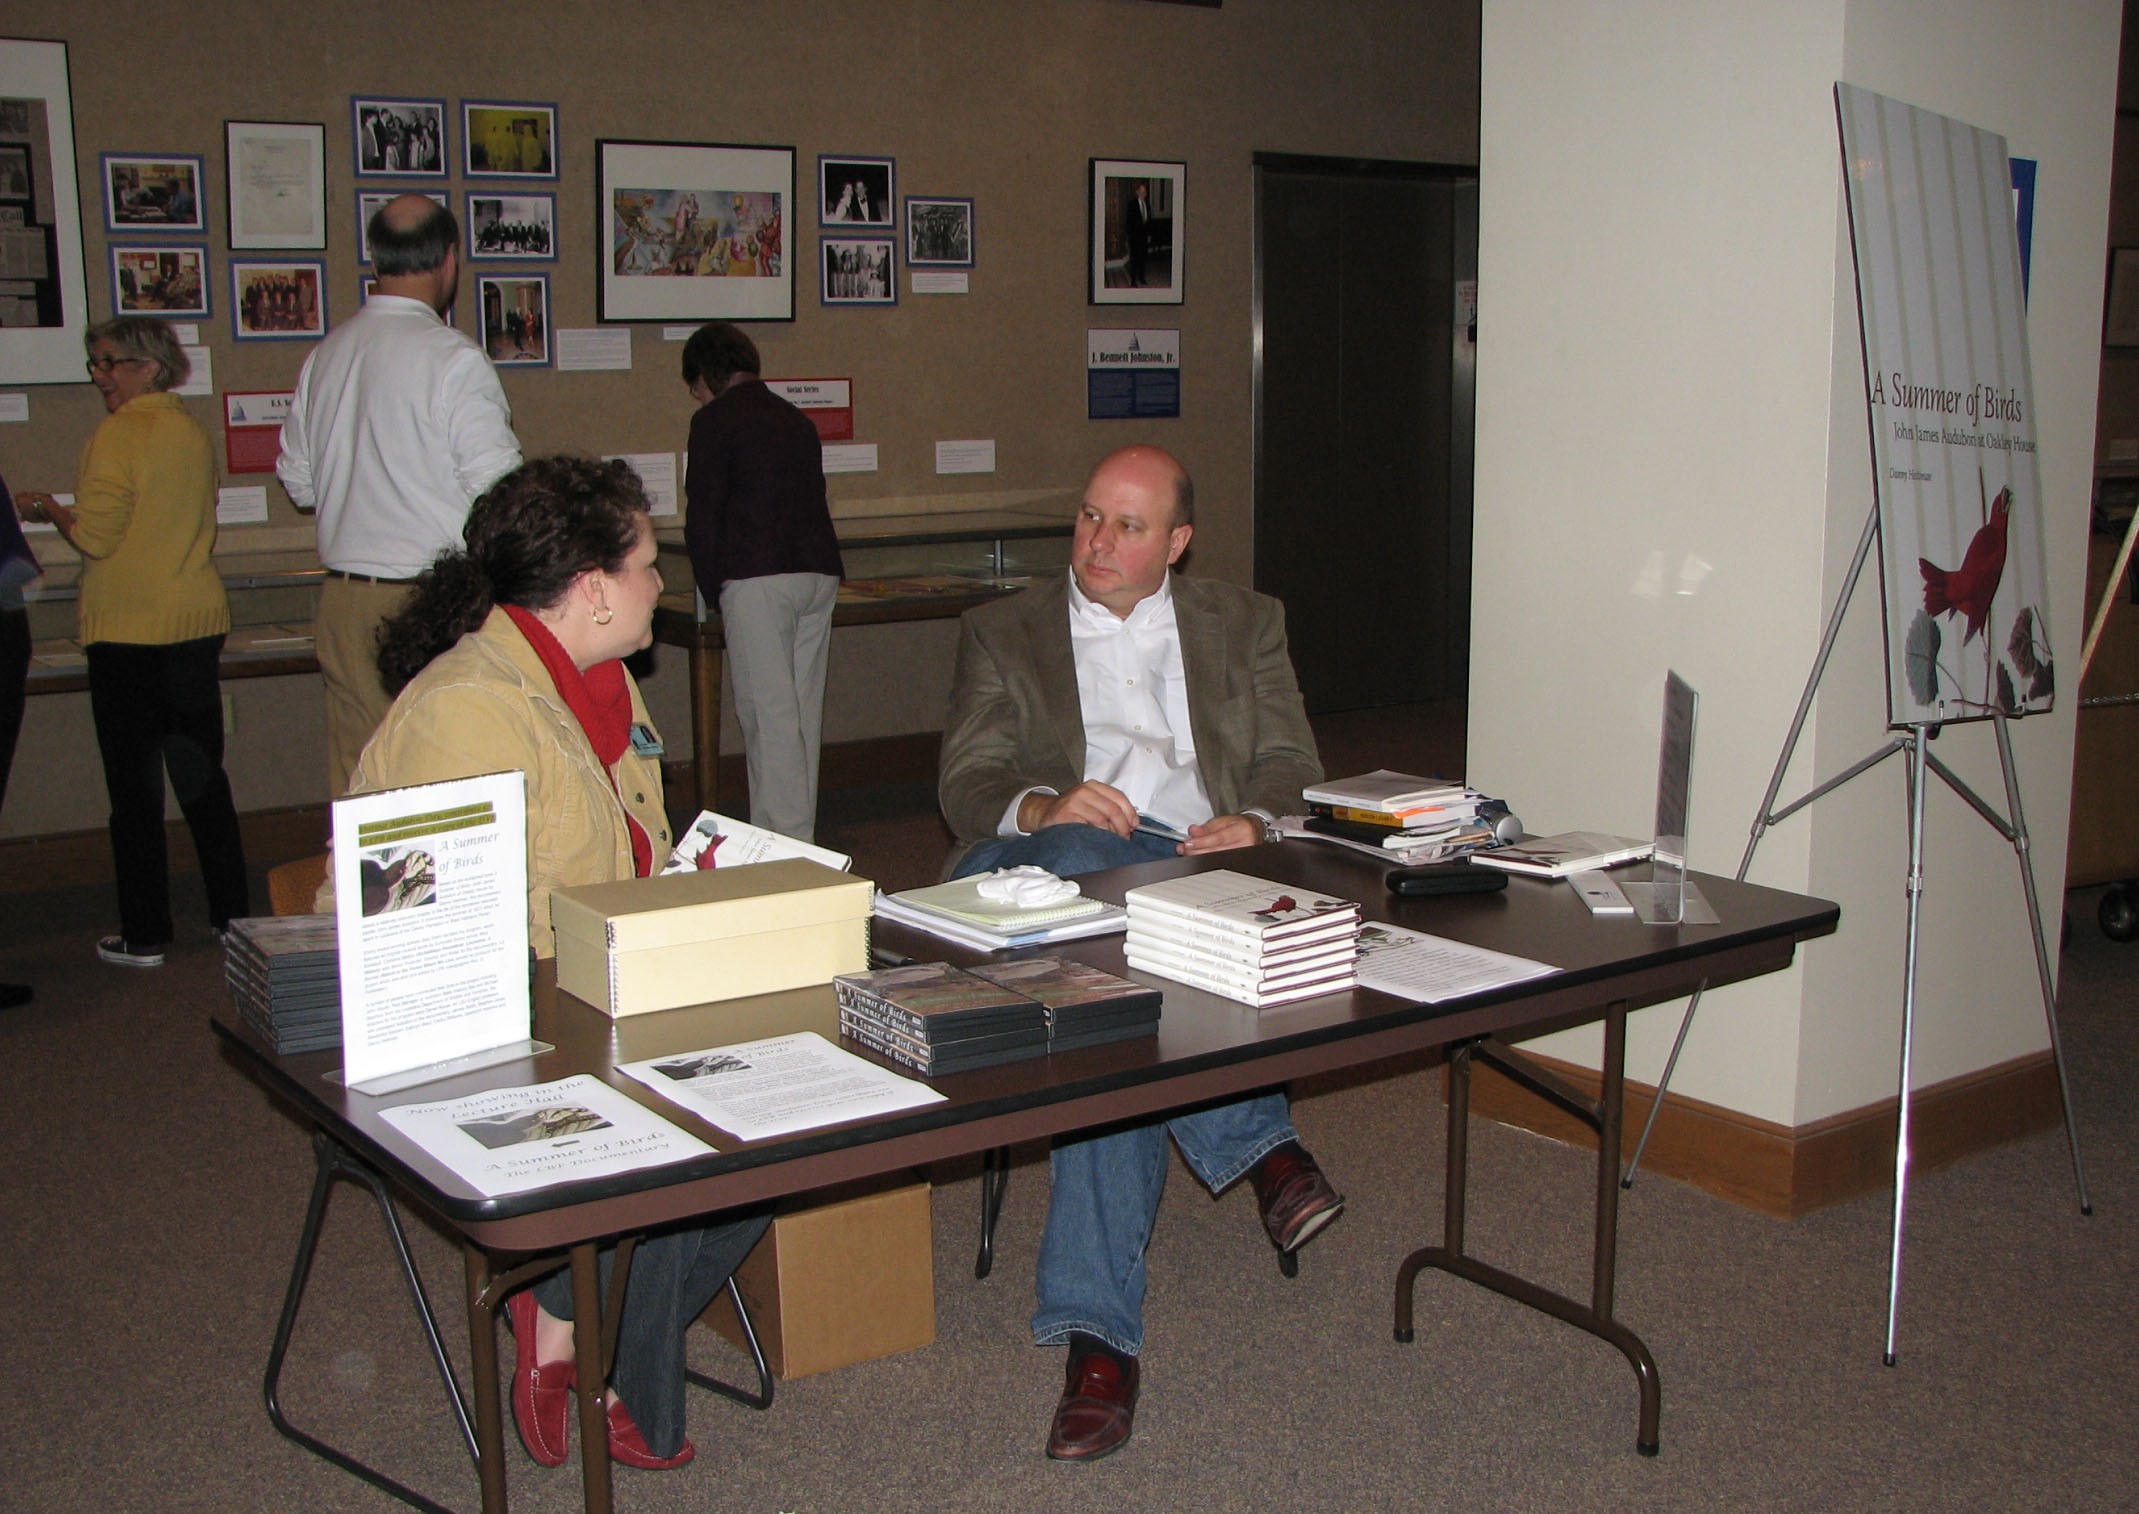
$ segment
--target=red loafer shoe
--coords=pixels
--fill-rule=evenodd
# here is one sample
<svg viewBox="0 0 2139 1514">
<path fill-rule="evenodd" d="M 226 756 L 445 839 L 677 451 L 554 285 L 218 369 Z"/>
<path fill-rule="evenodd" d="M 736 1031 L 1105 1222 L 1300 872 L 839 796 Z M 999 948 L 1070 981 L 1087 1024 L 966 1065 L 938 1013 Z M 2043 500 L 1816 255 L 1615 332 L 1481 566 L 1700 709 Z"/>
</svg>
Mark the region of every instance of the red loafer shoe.
<svg viewBox="0 0 2139 1514">
<path fill-rule="evenodd" d="M 613 1461 L 636 1469 L 654 1471 L 674 1469 L 690 1462 L 695 1455 L 695 1446 L 686 1437 L 676 1455 L 664 1458 L 652 1453 L 628 1409 L 619 1399 L 608 1407 L 608 1434 L 609 1454 Z"/>
<path fill-rule="evenodd" d="M 1281 1253 L 1296 1250 L 1338 1216 L 1346 1200 L 1336 1193 L 1312 1158 L 1297 1142 L 1288 1142 L 1269 1152 L 1249 1174 L 1266 1230 Z"/>
<path fill-rule="evenodd" d="M 1053 1417 L 1045 1451 L 1051 1459 L 1085 1461 L 1098 1459 L 1116 1450 L 1131 1437 L 1140 1382 L 1140 1366 L 1134 1357 L 1120 1360 L 1103 1351 L 1070 1352 L 1064 1390 Z"/>
<path fill-rule="evenodd" d="M 567 1458 L 572 1392 L 576 1382 L 576 1365 L 569 1360 L 544 1366 L 538 1364 L 536 1349 L 536 1301 L 531 1290 L 524 1289 L 507 1298 L 507 1310 L 512 1324 L 516 1354 L 512 1401 L 515 1424 L 531 1459 L 546 1467 L 561 1466 Z"/>
</svg>

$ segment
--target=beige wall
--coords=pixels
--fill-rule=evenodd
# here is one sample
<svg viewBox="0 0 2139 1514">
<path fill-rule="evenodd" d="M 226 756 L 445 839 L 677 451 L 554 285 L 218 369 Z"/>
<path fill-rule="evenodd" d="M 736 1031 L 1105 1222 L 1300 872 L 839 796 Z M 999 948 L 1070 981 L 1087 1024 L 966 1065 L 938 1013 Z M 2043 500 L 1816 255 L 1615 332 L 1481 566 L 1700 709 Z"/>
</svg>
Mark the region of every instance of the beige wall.
<svg viewBox="0 0 2139 1514">
<path fill-rule="evenodd" d="M 1231 0 L 1220 10 L 1123 0 L 734 0 L 725 4 L 532 0 L 509 10 L 409 1 L 276 12 L 220 0 L 171 7 L 14 0 L 7 32 L 69 42 L 92 315 L 109 314 L 110 287 L 95 172 L 100 151 L 200 153 L 206 160 L 216 317 L 202 324 L 219 388 L 289 388 L 307 350 L 301 343 L 233 344 L 228 335 L 221 123 L 228 117 L 326 122 L 329 314 L 354 308 L 350 94 L 555 101 L 560 113 L 559 262 L 549 266 L 556 326 L 595 324 L 593 141 L 602 137 L 793 144 L 803 184 L 821 152 L 895 156 L 899 192 L 973 197 L 978 260 L 967 297 L 902 296 L 895 310 L 820 309 L 814 285 L 815 215 L 791 230 L 798 273 L 796 321 L 753 328 L 770 375 L 851 375 L 858 439 L 880 445 L 881 472 L 831 480 L 836 513 L 874 513 L 896 498 L 950 506 L 996 490 L 1075 489 L 1097 454 L 1133 438 L 1171 446 L 1197 475 L 1204 514 L 1195 570 L 1241 581 L 1250 576 L 1252 153 L 1261 150 L 1471 163 L 1477 150 L 1476 0 Z M 691 410 L 676 373 L 678 347 L 651 325 L 634 329 L 631 373 L 506 372 L 503 382 L 530 450 L 680 451 Z M 1085 293 L 1086 160 L 1099 155 L 1186 161 L 1186 305 L 1089 308 Z M 835 643 L 830 740 L 939 724 L 948 635 L 841 632 Z M 1137 426 L 1084 420 L 1083 363 L 1088 325 L 1179 327 L 1184 359 L 1182 419 Z M 59 696 L 34 702 L 1 836 L 101 824 L 85 715 Z M 243 690 L 233 771 L 243 808 L 315 798 L 299 775 L 318 766 L 305 701 Z M 30 424 L 0 427 L 0 468 L 17 487 L 63 489 L 101 406 L 87 384 L 30 389 Z M 940 479 L 932 472 L 936 439 L 996 439 L 996 476 Z M 274 521 L 286 530 L 300 519 L 274 488 Z M 217 405 L 195 400 L 195 414 L 219 437 Z M 226 556 L 262 533 L 228 530 Z M 943 672 L 907 679 L 914 657 Z"/>
<path fill-rule="evenodd" d="M 1691 848 L 1695 867 L 1733 873 L 1871 502 L 1861 369 L 1830 86 L 1839 77 L 2006 134 L 2014 154 L 2040 159 L 2030 327 L 2059 660 L 2077 665 L 2119 9 L 2116 0 L 2017 7 L 1990 0 L 1941 5 L 1832 0 L 1781 7 L 1710 7 L 1646 0 L 1594 11 L 1541 0 L 1487 0 L 1481 41 L 1481 317 L 1470 778 L 1520 799 L 1532 828 L 1649 826 L 1660 682 L 1673 666 L 1702 691 Z M 1751 879 L 1839 900 L 1841 935 L 1803 948 L 1795 971 L 1707 996 L 1673 1088 L 1790 1126 L 1893 1095 L 1900 1040 L 1905 849 L 1901 764 L 1896 758 L 1762 840 Z M 2046 1039 L 2013 851 L 1941 786 L 1931 794 L 1916 1066 L 1919 1084 L 1948 1078 L 2040 1048 Z M 1784 793 L 1793 795 L 1886 741 L 1877 573 L 1865 576 Z M 2057 711 L 2014 732 L 2039 884 L 2054 930 L 2062 883 L 2076 677 Z M 1991 798 L 2002 796 L 1990 729 L 1952 728 L 1935 750 Z M 1681 1005 L 1636 1016 L 1628 1070 L 1658 1076 Z M 1568 1035 L 1544 1049 L 1594 1062 L 1595 1036 Z"/>
</svg>

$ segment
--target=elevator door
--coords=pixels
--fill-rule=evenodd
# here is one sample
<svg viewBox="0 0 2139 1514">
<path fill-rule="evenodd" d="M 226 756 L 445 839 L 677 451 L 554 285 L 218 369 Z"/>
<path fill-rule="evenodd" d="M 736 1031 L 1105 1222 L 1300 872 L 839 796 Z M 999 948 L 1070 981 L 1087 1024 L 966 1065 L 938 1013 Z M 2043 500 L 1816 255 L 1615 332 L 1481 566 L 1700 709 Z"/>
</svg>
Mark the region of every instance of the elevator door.
<svg viewBox="0 0 2139 1514">
<path fill-rule="evenodd" d="M 1441 167 L 1283 159 L 1258 157 L 1256 584 L 1286 603 L 1291 649 L 1311 713 L 1464 697 L 1468 662 L 1472 325 L 1459 317 L 1458 286 L 1475 272 L 1475 180 Z"/>
</svg>

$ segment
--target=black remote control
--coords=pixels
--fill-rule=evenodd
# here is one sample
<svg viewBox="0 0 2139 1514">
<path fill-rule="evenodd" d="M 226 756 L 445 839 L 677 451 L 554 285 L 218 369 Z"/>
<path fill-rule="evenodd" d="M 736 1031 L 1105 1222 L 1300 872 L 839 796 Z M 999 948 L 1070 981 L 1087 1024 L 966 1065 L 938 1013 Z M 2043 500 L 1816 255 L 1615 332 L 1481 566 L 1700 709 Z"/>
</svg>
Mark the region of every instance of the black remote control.
<svg viewBox="0 0 2139 1514">
<path fill-rule="evenodd" d="M 1386 874 L 1385 883 L 1390 892 L 1402 896 L 1417 896 L 1500 891 L 1507 887 L 1508 874 L 1495 869 L 1473 867 L 1467 862 L 1458 861 L 1395 869 Z"/>
</svg>

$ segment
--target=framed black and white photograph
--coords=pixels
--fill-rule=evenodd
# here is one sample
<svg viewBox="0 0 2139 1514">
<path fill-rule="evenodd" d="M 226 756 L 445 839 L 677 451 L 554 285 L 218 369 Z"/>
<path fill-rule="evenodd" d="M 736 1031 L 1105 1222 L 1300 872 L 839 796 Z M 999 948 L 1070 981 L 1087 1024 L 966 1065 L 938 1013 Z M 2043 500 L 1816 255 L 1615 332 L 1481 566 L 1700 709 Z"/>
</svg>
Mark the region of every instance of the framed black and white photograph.
<svg viewBox="0 0 2139 1514">
<path fill-rule="evenodd" d="M 1184 219 L 1185 163 L 1105 159 L 1090 161 L 1090 245 L 1089 304 L 1181 304 L 1184 300 Z"/>
<path fill-rule="evenodd" d="M 318 261 L 233 260 L 230 266 L 232 286 L 232 331 L 237 340 L 317 340 L 328 332 L 324 263 Z"/>
<path fill-rule="evenodd" d="M 203 160 L 200 156 L 172 154 L 156 155 L 106 153 L 100 156 L 100 177 L 103 184 L 106 232 L 206 232 L 203 196 Z"/>
<path fill-rule="evenodd" d="M 207 275 L 208 260 L 206 244 L 113 245 L 109 248 L 112 279 L 112 307 L 115 315 L 143 314 L 170 317 L 205 317 L 211 314 Z"/>
<path fill-rule="evenodd" d="M 498 367 L 548 367 L 552 361 L 549 313 L 549 281 L 547 275 L 517 274 L 476 278 L 481 347 Z"/>
<path fill-rule="evenodd" d="M 462 105 L 465 174 L 469 177 L 499 177 L 538 180 L 556 180 L 556 105 L 543 103 L 463 100 Z"/>
<path fill-rule="evenodd" d="M 0 187 L 0 223 L 4 223 L 7 279 L 0 281 L 0 385 L 83 383 L 82 338 L 90 317 L 66 44 L 58 42 L 0 40 Z"/>
<path fill-rule="evenodd" d="M 506 193 L 470 189 L 464 197 L 468 258 L 484 260 L 550 261 L 556 257 L 555 194 L 543 193 Z"/>
<path fill-rule="evenodd" d="M 889 237 L 851 238 L 826 235 L 820 238 L 821 303 L 830 306 L 897 304 L 896 242 Z"/>
<path fill-rule="evenodd" d="M 372 260 L 368 238 L 370 222 L 377 211 L 392 200 L 411 191 L 396 189 L 358 190 L 356 194 L 356 231 L 357 261 L 360 267 L 370 267 Z M 450 208 L 449 194 L 444 190 L 433 191 L 420 191 L 437 205 Z"/>
<path fill-rule="evenodd" d="M 324 126 L 317 123 L 226 121 L 228 244 L 233 251 L 296 249 L 320 250 L 326 247 Z"/>
<path fill-rule="evenodd" d="M 905 258 L 910 267 L 972 267 L 975 261 L 974 208 L 971 198 L 910 196 L 905 200 L 907 229 Z"/>
<path fill-rule="evenodd" d="M 354 96 L 352 102 L 355 171 L 357 178 L 446 178 L 450 161 L 447 143 L 446 105 L 443 100 Z"/>
<path fill-rule="evenodd" d="M 794 151 L 791 147 L 603 140 L 596 143 L 600 272 L 598 310 L 602 321 L 793 320 L 795 283 L 785 240 L 793 223 Z"/>
<path fill-rule="evenodd" d="M 819 223 L 825 226 L 857 226 L 890 229 L 896 225 L 895 160 L 891 158 L 820 154 L 818 162 Z"/>
</svg>

